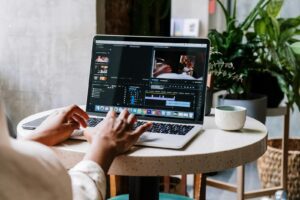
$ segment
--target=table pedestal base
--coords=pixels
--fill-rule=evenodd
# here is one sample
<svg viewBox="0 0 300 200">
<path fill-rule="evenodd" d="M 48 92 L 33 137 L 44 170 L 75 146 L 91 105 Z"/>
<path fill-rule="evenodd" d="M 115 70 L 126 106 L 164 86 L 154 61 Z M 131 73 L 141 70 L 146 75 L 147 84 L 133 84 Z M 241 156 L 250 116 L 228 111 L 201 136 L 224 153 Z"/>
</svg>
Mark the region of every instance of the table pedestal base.
<svg viewBox="0 0 300 200">
<path fill-rule="evenodd" d="M 160 178 L 158 177 L 130 177 L 129 180 L 129 200 L 159 200 L 159 184 Z"/>
</svg>

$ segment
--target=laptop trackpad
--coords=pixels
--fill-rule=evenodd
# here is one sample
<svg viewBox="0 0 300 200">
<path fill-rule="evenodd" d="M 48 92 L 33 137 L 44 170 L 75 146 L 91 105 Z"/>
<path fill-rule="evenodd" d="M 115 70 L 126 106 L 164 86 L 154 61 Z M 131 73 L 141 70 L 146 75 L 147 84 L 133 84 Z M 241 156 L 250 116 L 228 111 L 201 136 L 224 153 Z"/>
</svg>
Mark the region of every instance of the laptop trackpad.
<svg viewBox="0 0 300 200">
<path fill-rule="evenodd" d="M 161 137 L 154 136 L 153 133 L 145 133 L 141 136 L 140 137 L 138 141 L 138 143 L 147 142 L 152 142 L 156 141 L 161 140 Z M 157 135 L 156 133 L 155 135 Z"/>
<path fill-rule="evenodd" d="M 175 149 L 179 149 L 183 147 L 189 139 L 191 137 L 184 137 L 180 135 L 165 134 L 159 133 L 154 133 L 146 132 L 140 137 L 136 144 L 137 145 L 154 147 L 167 148 Z"/>
</svg>

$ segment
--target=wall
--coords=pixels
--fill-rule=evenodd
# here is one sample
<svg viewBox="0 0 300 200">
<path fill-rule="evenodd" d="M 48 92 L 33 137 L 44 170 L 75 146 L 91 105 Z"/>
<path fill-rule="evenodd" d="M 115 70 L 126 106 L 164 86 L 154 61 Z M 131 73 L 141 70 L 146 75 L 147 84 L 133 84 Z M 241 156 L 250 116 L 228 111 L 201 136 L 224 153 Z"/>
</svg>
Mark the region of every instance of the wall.
<svg viewBox="0 0 300 200">
<path fill-rule="evenodd" d="M 172 0 L 171 17 L 172 18 L 196 18 L 200 19 L 200 36 L 202 37 L 206 37 L 208 32 L 208 27 L 209 23 L 208 18 L 209 17 L 208 12 L 208 0 Z"/>
<path fill-rule="evenodd" d="M 24 117 L 37 112 L 74 103 L 79 104 L 84 104 L 86 100 L 87 87 L 91 52 L 92 38 L 96 31 L 96 25 L 95 0 L 32 0 L 28 1 L 16 0 L 0 0 L 0 95 L 4 99 L 8 111 L 15 125 Z"/>
</svg>

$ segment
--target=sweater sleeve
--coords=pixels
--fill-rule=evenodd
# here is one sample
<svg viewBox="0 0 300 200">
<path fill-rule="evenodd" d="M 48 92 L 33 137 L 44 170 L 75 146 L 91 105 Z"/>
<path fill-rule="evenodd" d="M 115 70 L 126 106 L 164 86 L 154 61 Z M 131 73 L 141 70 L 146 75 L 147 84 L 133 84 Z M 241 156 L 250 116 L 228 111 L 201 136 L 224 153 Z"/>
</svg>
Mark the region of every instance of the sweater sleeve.
<svg viewBox="0 0 300 200">
<path fill-rule="evenodd" d="M 99 200 L 97 199 L 105 200 L 106 190 L 106 177 L 104 172 L 100 166 L 96 163 L 93 161 L 87 160 L 83 160 L 76 165 L 71 169 L 69 170 L 69 174 L 71 178 L 72 184 L 72 186 L 73 200 Z"/>
</svg>

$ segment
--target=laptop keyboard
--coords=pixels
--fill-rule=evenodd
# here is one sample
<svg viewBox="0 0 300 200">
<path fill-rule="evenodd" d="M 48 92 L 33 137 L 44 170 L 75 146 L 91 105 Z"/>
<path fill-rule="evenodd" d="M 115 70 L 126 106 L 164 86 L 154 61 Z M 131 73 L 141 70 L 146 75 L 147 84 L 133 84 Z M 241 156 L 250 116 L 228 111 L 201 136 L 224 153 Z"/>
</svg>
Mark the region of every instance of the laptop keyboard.
<svg viewBox="0 0 300 200">
<path fill-rule="evenodd" d="M 160 123 L 154 122 L 153 124 L 152 122 L 152 127 L 148 130 L 146 131 L 151 132 L 166 134 L 182 135 L 186 135 L 194 126 L 190 125 L 170 124 Z M 88 122 L 88 126 L 90 127 L 94 127 L 104 119 L 102 118 L 89 118 Z M 147 123 L 143 121 L 139 121 L 134 125 L 134 129 L 135 128 L 145 123 Z"/>
<path fill-rule="evenodd" d="M 187 134 L 194 126 L 188 125 L 170 124 L 160 123 L 154 122 L 153 124 L 152 122 L 152 127 L 147 131 L 150 132 L 161 133 L 166 134 L 183 135 Z M 139 126 L 147 122 L 138 121 L 135 126 Z"/>
<path fill-rule="evenodd" d="M 91 117 L 89 118 L 87 123 L 88 127 L 94 127 L 104 119 L 102 118 L 95 118 Z"/>
</svg>

